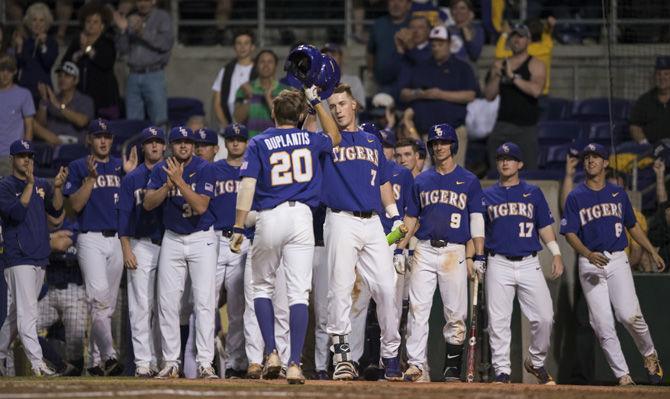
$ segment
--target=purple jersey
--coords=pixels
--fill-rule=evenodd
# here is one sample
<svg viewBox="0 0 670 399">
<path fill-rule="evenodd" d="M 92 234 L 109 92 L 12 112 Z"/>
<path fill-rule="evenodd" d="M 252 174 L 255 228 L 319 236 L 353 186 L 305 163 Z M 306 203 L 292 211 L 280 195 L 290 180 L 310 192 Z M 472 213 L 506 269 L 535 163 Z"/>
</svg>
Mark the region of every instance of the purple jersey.
<svg viewBox="0 0 670 399">
<path fill-rule="evenodd" d="M 561 222 L 560 234 L 575 233 L 589 250 L 601 252 L 605 251 L 612 252 L 624 250 L 628 244 L 624 228 L 632 228 L 637 223 L 632 206 L 624 189 L 608 182 L 603 189 L 596 192 L 583 183 L 577 186 L 567 197 L 565 207 L 564 216 Z"/>
<path fill-rule="evenodd" d="M 3 264 L 8 267 L 19 265 L 30 265 L 46 267 L 50 253 L 49 233 L 47 222 L 47 213 L 58 217 L 52 206 L 53 191 L 51 185 L 44 179 L 36 178 L 32 194 L 27 206 L 21 204 L 20 199 L 27 182 L 10 175 L 0 180 L 0 215 L 2 219 L 2 229 L 4 240 Z"/>
<path fill-rule="evenodd" d="M 542 249 L 538 235 L 539 230 L 549 225 L 554 221 L 543 193 L 538 187 L 521 180 L 519 184 L 508 187 L 504 187 L 497 183 L 483 191 L 486 213 L 485 217 L 486 223 L 486 249 L 493 253 L 508 256 L 527 256 Z"/>
<path fill-rule="evenodd" d="M 416 177 L 413 188 L 412 200 L 406 211 L 407 215 L 419 218 L 420 227 L 415 235 L 420 240 L 444 240 L 451 243 L 464 244 L 471 238 L 469 214 L 474 213 L 484 213 L 481 184 L 475 175 L 459 166 L 450 173 L 442 175 L 433 168 L 423 172 Z"/>
<path fill-rule="evenodd" d="M 231 166 L 226 160 L 220 160 L 210 165 L 213 170 L 212 172 L 215 177 L 214 199 L 210 203 L 210 208 L 214 215 L 216 220 L 213 227 L 217 230 L 231 230 L 235 222 L 237 193 L 240 181 L 240 167 Z"/>
<path fill-rule="evenodd" d="M 410 170 L 392 161 L 387 162 L 387 164 L 391 169 L 391 177 L 390 181 L 392 186 L 393 194 L 398 210 L 400 218 L 403 218 L 406 209 L 411 199 L 414 179 Z M 381 221 L 386 234 L 390 233 L 393 225 L 393 220 L 386 217 L 386 212 L 380 209 Z"/>
<path fill-rule="evenodd" d="M 325 157 L 323 167 L 325 184 L 322 190 L 322 200 L 331 209 L 366 212 L 373 211 L 379 212 L 382 208 L 380 191 L 379 187 L 390 180 L 392 168 L 387 167 L 387 162 L 380 141 L 372 134 L 360 130 L 353 132 L 342 132 L 342 139 L 340 144 L 332 149 L 332 154 Z"/>
<path fill-rule="evenodd" d="M 117 209 L 119 198 L 119 192 L 123 170 L 122 163 L 119 158 L 111 157 L 108 162 L 96 162 L 97 177 L 89 199 L 82 211 L 78 213 L 77 221 L 82 232 L 94 231 L 98 232 L 108 230 L 118 231 L 118 222 Z M 70 196 L 80 189 L 84 180 L 89 174 L 87 164 L 88 157 L 84 157 L 71 162 L 68 167 L 69 173 L 63 192 L 64 196 Z"/>
<path fill-rule="evenodd" d="M 143 206 L 144 194 L 152 171 L 143 163 L 136 168 L 122 179 L 120 191 L 119 210 L 119 236 L 142 238 L 149 238 L 153 240 L 161 240 L 163 233 L 163 226 L 162 207 L 158 207 L 150 211 L 146 211 Z"/>
<path fill-rule="evenodd" d="M 261 134 L 252 138 L 249 142 L 240 172 L 240 177 L 249 177 L 257 179 L 254 200 L 254 209 L 262 210 L 271 209 L 287 201 L 297 201 L 312 207 L 318 205 L 321 187 L 322 173 L 320 166 L 320 155 L 328 153 L 332 148 L 332 140 L 324 133 L 311 133 L 295 128 L 282 129 L 276 128 L 271 128 L 266 130 Z"/>
<path fill-rule="evenodd" d="M 201 215 L 196 214 L 176 187 L 168 191 L 167 199 L 163 202 L 163 223 L 165 228 L 179 234 L 190 234 L 199 231 L 208 230 L 214 223 L 214 216 L 209 208 Z M 194 155 L 191 160 L 184 168 L 182 177 L 195 193 L 208 196 L 214 198 L 214 177 L 211 172 L 208 161 Z M 160 188 L 167 182 L 167 175 L 163 168 L 165 161 L 161 161 L 152 170 L 147 189 L 155 190 Z"/>
</svg>

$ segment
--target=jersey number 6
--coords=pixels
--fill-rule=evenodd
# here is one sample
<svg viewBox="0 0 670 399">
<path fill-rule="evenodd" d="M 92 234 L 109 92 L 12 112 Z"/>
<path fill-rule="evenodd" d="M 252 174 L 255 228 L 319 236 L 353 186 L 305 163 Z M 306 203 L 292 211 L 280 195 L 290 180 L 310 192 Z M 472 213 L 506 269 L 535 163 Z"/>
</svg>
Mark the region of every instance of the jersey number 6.
<svg viewBox="0 0 670 399">
<path fill-rule="evenodd" d="M 289 153 L 285 151 L 273 153 L 269 159 L 272 166 L 271 173 L 271 182 L 272 186 L 277 186 L 290 184 L 294 182 L 303 183 L 311 180 L 313 172 L 311 152 L 308 148 L 300 148 Z"/>
</svg>

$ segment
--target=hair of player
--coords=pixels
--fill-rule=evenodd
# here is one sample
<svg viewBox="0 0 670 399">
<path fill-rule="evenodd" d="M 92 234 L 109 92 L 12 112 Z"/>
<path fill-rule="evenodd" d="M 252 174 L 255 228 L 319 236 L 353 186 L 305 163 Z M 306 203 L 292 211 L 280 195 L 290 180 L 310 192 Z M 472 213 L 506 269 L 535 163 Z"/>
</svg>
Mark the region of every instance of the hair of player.
<svg viewBox="0 0 670 399">
<path fill-rule="evenodd" d="M 416 141 L 408 139 L 404 138 L 406 139 L 401 139 L 396 143 L 395 148 L 397 149 L 403 147 L 411 147 L 414 153 L 418 153 L 419 152 L 419 148 L 416 142 Z"/>
<path fill-rule="evenodd" d="M 233 44 L 237 39 L 238 37 L 243 36 L 249 36 L 251 39 L 252 44 L 254 45 L 256 44 L 256 40 L 254 32 L 250 29 L 246 28 L 243 28 L 236 30 L 233 37 Z"/>
<path fill-rule="evenodd" d="M 351 87 L 347 84 L 343 83 L 341 83 L 334 89 L 333 94 L 346 93 L 350 98 L 356 105 L 355 109 L 357 112 L 360 108 L 361 109 L 360 105 L 356 99 L 354 97 L 352 93 Z"/>
<path fill-rule="evenodd" d="M 272 103 L 274 119 L 278 125 L 287 125 L 298 126 L 307 108 L 305 96 L 303 92 L 293 89 L 285 89 L 280 92 L 278 96 L 274 98 Z"/>
</svg>

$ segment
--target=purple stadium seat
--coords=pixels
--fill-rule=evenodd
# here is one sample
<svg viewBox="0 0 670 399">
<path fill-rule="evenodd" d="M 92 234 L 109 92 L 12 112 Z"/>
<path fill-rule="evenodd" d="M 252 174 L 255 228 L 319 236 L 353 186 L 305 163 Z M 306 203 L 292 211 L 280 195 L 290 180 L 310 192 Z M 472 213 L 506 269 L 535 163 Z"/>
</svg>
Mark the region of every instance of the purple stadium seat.
<svg viewBox="0 0 670 399">
<path fill-rule="evenodd" d="M 584 126 L 582 123 L 574 121 L 547 121 L 538 123 L 537 135 L 540 146 L 554 145 L 567 143 L 580 138 L 584 137 Z"/>
<path fill-rule="evenodd" d="M 172 97 L 168 99 L 168 118 L 172 126 L 185 124 L 190 117 L 196 115 L 205 115 L 204 106 L 202 102 L 196 98 L 182 97 Z"/>
<path fill-rule="evenodd" d="M 629 126 L 627 122 L 623 121 L 615 121 L 611 130 L 609 122 L 595 122 L 590 124 L 588 135 L 589 142 L 595 142 L 608 145 L 611 144 L 611 133 L 613 133 L 615 144 L 621 143 L 630 139 L 629 136 Z"/>
<path fill-rule="evenodd" d="M 573 104 L 571 100 L 560 98 L 556 98 L 547 96 L 539 97 L 539 105 L 541 110 L 540 121 L 553 121 L 569 119 L 572 110 Z"/>
<path fill-rule="evenodd" d="M 140 134 L 143 129 L 151 125 L 150 121 L 142 120 L 134 120 L 121 119 L 117 120 L 109 121 L 109 130 L 114 133 L 114 141 L 112 147 L 112 155 L 119 156 L 124 142 L 131 138 Z"/>
<path fill-rule="evenodd" d="M 586 121 L 607 121 L 609 118 L 609 103 L 608 98 L 592 98 L 576 102 L 573 107 L 571 119 Z M 632 105 L 628 100 L 616 98 L 612 98 L 612 112 L 613 120 L 627 120 L 629 116 Z"/>
<path fill-rule="evenodd" d="M 56 148 L 54 153 L 54 157 L 52 163 L 52 168 L 57 170 L 61 166 L 66 166 L 72 161 L 85 156 L 89 154 L 89 150 L 82 144 L 65 144 Z"/>
</svg>

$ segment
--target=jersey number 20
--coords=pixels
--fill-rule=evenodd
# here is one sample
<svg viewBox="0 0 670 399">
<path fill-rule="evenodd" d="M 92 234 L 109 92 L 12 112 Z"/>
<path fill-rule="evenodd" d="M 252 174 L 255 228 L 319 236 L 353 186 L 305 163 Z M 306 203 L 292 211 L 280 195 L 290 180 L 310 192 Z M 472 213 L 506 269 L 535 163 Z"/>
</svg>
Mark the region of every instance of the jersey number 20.
<svg viewBox="0 0 670 399">
<path fill-rule="evenodd" d="M 294 182 L 303 183 L 311 180 L 313 172 L 311 152 L 308 148 L 300 148 L 289 153 L 285 151 L 273 153 L 269 159 L 272 166 L 271 173 L 271 182 L 272 186 L 277 186 L 290 184 Z"/>
</svg>

